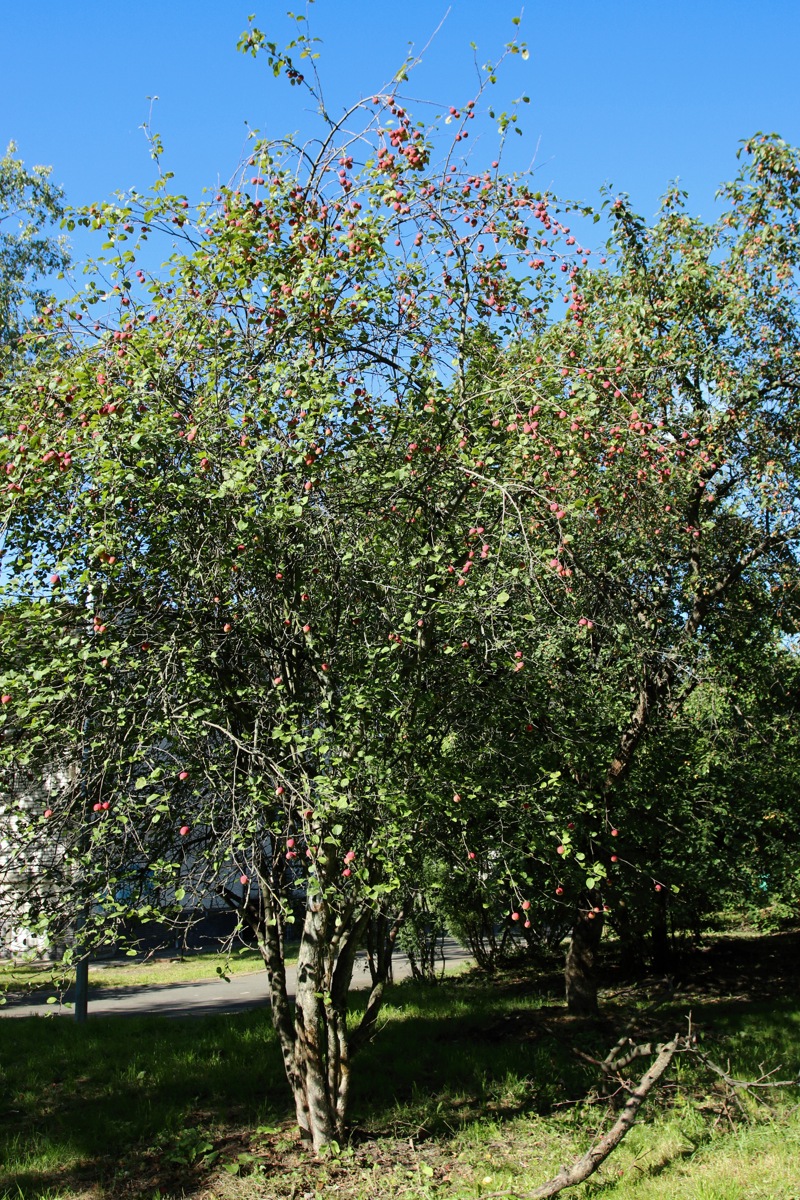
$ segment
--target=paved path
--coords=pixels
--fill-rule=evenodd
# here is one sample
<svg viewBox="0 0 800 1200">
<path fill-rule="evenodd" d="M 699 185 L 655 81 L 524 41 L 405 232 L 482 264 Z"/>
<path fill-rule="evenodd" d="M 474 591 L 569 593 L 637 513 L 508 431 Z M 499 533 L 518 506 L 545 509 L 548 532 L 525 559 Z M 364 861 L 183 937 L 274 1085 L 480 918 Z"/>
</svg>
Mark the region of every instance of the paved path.
<svg viewBox="0 0 800 1200">
<path fill-rule="evenodd" d="M 90 987 L 88 1011 L 90 1017 L 158 1015 L 169 1017 L 203 1016 L 215 1013 L 234 1013 L 264 1006 L 269 1003 L 269 989 L 265 971 L 260 970 L 250 974 L 233 976 L 229 982 L 215 978 L 192 982 L 170 983 L 138 987 Z M 27 1003 L 12 999 L 0 1009 L 0 1017 L 49 1016 L 73 1016 L 73 1009 L 68 1005 L 46 1003 L 47 995 L 40 995 L 36 1001 Z M 471 961 L 469 953 L 451 939 L 446 939 L 444 947 L 446 970 L 452 970 Z M 352 987 L 358 989 L 370 986 L 366 957 L 360 957 L 356 962 Z M 397 953 L 394 958 L 394 979 L 398 982 L 411 976 L 410 965 L 405 955 Z M 290 997 L 294 998 L 297 972 L 293 963 L 287 966 L 287 981 Z M 69 991 L 65 998 L 68 1002 L 72 998 Z"/>
</svg>

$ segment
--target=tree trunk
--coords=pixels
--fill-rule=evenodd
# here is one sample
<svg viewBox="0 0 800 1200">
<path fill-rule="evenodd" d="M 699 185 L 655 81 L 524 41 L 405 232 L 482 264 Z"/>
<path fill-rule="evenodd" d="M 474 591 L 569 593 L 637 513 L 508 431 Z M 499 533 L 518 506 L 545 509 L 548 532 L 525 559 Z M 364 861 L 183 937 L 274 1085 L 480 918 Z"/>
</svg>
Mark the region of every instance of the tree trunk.
<svg viewBox="0 0 800 1200">
<path fill-rule="evenodd" d="M 309 895 L 298 957 L 295 1004 L 290 1003 L 285 970 L 282 911 L 266 865 L 260 878 L 261 890 L 259 906 L 247 902 L 239 911 L 256 934 L 269 981 L 272 1018 L 281 1049 L 285 1072 L 294 1100 L 297 1123 L 302 1137 L 311 1143 L 316 1154 L 333 1141 L 342 1143 L 349 1086 L 349 1050 L 347 1036 L 347 1001 L 357 942 L 365 922 L 352 913 L 335 928 L 333 914 L 320 898 Z"/>
<path fill-rule="evenodd" d="M 268 976 L 273 1024 L 277 1033 L 286 1075 L 295 1104 L 297 1123 L 302 1137 L 310 1142 L 317 1155 L 332 1142 L 343 1143 L 350 1079 L 350 1063 L 355 1053 L 369 1039 L 378 1016 L 391 963 L 391 954 L 402 919 L 402 911 L 386 934 L 383 951 L 378 957 L 366 1010 L 359 1025 L 348 1038 L 348 999 L 357 949 L 369 919 L 369 912 L 352 907 L 334 911 L 320 894 L 308 893 L 298 960 L 295 1004 L 291 1003 L 287 988 L 279 882 L 272 876 L 272 864 L 264 860 L 259 871 L 260 895 L 258 903 L 226 893 L 226 898 L 255 933 Z"/>
<path fill-rule="evenodd" d="M 593 912 L 596 896 L 583 895 L 579 900 L 565 967 L 566 998 L 569 1013 L 584 1015 L 594 1014 L 598 1011 L 597 986 L 595 962 L 603 930 L 603 914 Z"/>
<path fill-rule="evenodd" d="M 321 897 L 309 895 L 297 966 L 293 1073 L 287 1075 L 293 1090 L 299 1119 L 303 1118 L 307 1135 L 316 1153 L 333 1141 L 343 1141 L 350 1079 L 350 1051 L 347 1026 L 348 997 L 357 946 L 367 920 L 367 914 L 340 913 L 337 927 L 332 912 Z"/>
<path fill-rule="evenodd" d="M 627 905 L 619 910 L 616 920 L 616 930 L 618 934 L 620 951 L 619 963 L 622 974 L 626 978 L 641 974 L 645 966 L 646 956 L 642 937 L 639 928 L 631 919 Z"/>
<path fill-rule="evenodd" d="M 391 922 L 386 910 L 382 908 L 370 918 L 367 928 L 367 953 L 371 980 L 373 987 L 380 981 L 391 983 L 393 978 L 393 955 L 398 934 L 403 923 L 406 911 L 402 907 Z"/>
<path fill-rule="evenodd" d="M 672 963 L 672 950 L 670 942 L 668 922 L 668 892 L 663 888 L 655 897 L 655 907 L 652 920 L 651 931 L 652 966 L 655 971 L 661 973 L 666 973 L 670 971 Z"/>
</svg>

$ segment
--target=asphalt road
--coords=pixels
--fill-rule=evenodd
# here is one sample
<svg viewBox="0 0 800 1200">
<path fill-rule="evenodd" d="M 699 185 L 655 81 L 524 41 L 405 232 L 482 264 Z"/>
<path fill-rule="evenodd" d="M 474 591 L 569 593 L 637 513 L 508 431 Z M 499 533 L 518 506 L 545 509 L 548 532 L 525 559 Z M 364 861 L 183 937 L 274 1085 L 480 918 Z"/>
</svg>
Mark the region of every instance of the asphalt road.
<svg viewBox="0 0 800 1200">
<path fill-rule="evenodd" d="M 235 976 L 228 982 L 215 978 L 192 982 L 170 983 L 138 987 L 90 987 L 88 1013 L 90 1018 L 99 1017 L 155 1015 L 170 1017 L 202 1016 L 214 1013 L 234 1013 L 264 1006 L 269 1003 L 269 989 L 265 970 L 250 974 Z M 35 1000 L 10 997 L 8 1003 L 0 1008 L 0 1017 L 57 1016 L 74 1016 L 69 1001 L 73 998 L 68 991 L 64 1004 L 47 1004 L 47 994 L 37 995 Z M 446 939 L 444 947 L 445 969 L 449 971 L 470 961 L 469 953 L 451 939 Z M 367 988 L 370 981 L 366 957 L 356 960 L 352 988 Z M 411 976 L 410 965 L 405 955 L 397 953 L 394 958 L 394 980 L 398 982 Z M 294 997 L 296 982 L 296 969 L 292 963 L 287 968 L 287 980 L 290 996 Z"/>
</svg>

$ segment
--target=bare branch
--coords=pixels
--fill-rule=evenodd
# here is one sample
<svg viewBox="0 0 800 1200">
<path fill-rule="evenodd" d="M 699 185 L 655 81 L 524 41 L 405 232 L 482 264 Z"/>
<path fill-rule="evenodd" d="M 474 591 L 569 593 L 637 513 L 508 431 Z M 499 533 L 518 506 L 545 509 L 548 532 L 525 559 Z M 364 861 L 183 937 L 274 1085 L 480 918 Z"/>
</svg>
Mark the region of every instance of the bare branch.
<svg viewBox="0 0 800 1200">
<path fill-rule="evenodd" d="M 518 1196 L 520 1200 L 547 1200 L 564 1190 L 582 1183 L 594 1173 L 622 1140 L 633 1125 L 638 1111 L 647 1096 L 666 1072 L 678 1050 L 683 1048 L 684 1039 L 677 1033 L 671 1041 L 661 1046 L 656 1059 L 633 1091 L 613 1127 L 585 1154 L 571 1165 L 562 1169 L 559 1174 L 532 1192 L 503 1192 L 491 1193 L 493 1197 Z"/>
</svg>

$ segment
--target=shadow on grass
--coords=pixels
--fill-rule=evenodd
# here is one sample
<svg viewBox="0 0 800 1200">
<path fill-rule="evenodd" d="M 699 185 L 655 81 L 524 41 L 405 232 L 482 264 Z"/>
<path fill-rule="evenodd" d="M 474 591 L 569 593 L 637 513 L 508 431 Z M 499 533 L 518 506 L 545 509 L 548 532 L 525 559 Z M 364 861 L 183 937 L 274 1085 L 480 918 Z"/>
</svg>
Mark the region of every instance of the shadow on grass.
<svg viewBox="0 0 800 1200">
<path fill-rule="evenodd" d="M 81 1027 L 67 1021 L 28 1018 L 0 1021 L 0 1164 L 0 1199 L 50 1200 L 65 1195 L 121 1198 L 190 1195 L 239 1152 L 262 1154 L 261 1169 L 276 1175 L 305 1158 L 295 1136 L 292 1108 L 269 1008 L 233 1015 L 164 1020 L 157 1017 L 97 1020 Z M 500 982 L 460 978 L 429 988 L 404 982 L 391 990 L 379 1034 L 354 1063 L 350 1116 L 353 1140 L 445 1137 L 486 1120 L 498 1122 L 529 1112 L 548 1114 L 556 1106 L 581 1098 L 597 1076 L 593 1068 L 575 1058 L 574 1045 L 594 1055 L 608 1050 L 626 1013 L 619 1008 L 596 1020 L 571 1019 L 537 990 L 537 980 L 521 975 Z M 712 1057 L 732 1061 L 739 1074 L 753 1073 L 760 1062 L 796 1062 L 800 1054 L 800 1011 L 796 997 L 778 997 L 769 1003 L 735 996 L 720 1003 L 693 999 L 694 1018 L 704 1030 Z M 680 1021 L 688 1007 L 676 996 L 658 1020 Z M 352 996 L 354 1021 L 366 999 L 363 993 Z"/>
<path fill-rule="evenodd" d="M 473 1122 L 489 1118 L 501 1120 L 532 1111 L 547 1113 L 557 1101 L 582 1095 L 592 1072 L 559 1044 L 539 1015 L 543 997 L 532 992 L 529 981 L 526 993 L 512 984 L 500 990 L 493 982 L 464 980 L 426 991 L 413 984 L 402 984 L 391 992 L 385 1027 L 358 1059 L 352 1081 L 351 1124 L 362 1136 L 389 1134 L 417 1140 L 451 1134 Z M 607 1021 L 576 1022 L 575 1036 L 595 1042 Z"/>
<path fill-rule="evenodd" d="M 0 1022 L 0 1163 L 0 1197 L 47 1197 L 54 1188 L 107 1196 L 167 1194 L 199 1182 L 225 1138 L 266 1127 L 294 1141 L 292 1108 L 269 1009 L 235 1015 L 165 1021 L 158 1018 L 101 1019 L 82 1027 L 58 1019 L 22 1018 Z M 520 1005 L 517 994 L 498 998 L 494 986 L 448 983 L 432 989 L 403 983 L 392 990 L 385 1026 L 354 1063 L 351 1122 L 357 1131 L 380 1135 L 409 1130 L 417 1137 L 443 1134 L 491 1114 L 501 1117 L 548 1105 L 561 1087 L 581 1088 L 581 1065 L 557 1061 L 560 1053 L 544 1036 L 513 1038 L 492 1031 L 492 1023 L 503 1019 L 503 1009 Z M 366 997 L 353 995 L 354 1021 Z"/>
<path fill-rule="evenodd" d="M 82 1027 L 58 1019 L 24 1018 L 0 1022 L 0 1163 L 0 1195 L 38 1197 L 54 1186 L 81 1191 L 93 1187 L 98 1195 L 143 1194 L 143 1187 L 157 1188 L 164 1177 L 192 1174 L 204 1156 L 201 1139 L 187 1138 L 187 1130 L 206 1130 L 211 1138 L 227 1128 L 284 1118 L 287 1108 L 283 1073 L 268 1010 L 240 1015 L 165 1021 L 154 1017 L 96 1021 Z"/>
</svg>

